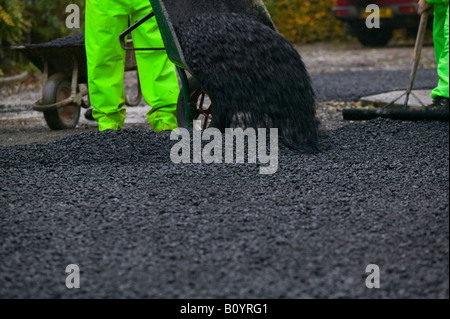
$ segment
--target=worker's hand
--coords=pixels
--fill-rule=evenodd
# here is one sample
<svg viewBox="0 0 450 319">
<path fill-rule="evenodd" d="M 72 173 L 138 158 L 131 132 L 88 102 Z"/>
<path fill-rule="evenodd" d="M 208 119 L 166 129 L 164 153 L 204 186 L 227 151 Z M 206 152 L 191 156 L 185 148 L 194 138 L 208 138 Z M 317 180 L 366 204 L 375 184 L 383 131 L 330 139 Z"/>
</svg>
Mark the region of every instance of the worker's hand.
<svg viewBox="0 0 450 319">
<path fill-rule="evenodd" d="M 425 0 L 418 0 L 418 14 L 421 15 L 425 12 L 432 9 L 433 8 L 433 4 L 428 2 Z"/>
</svg>

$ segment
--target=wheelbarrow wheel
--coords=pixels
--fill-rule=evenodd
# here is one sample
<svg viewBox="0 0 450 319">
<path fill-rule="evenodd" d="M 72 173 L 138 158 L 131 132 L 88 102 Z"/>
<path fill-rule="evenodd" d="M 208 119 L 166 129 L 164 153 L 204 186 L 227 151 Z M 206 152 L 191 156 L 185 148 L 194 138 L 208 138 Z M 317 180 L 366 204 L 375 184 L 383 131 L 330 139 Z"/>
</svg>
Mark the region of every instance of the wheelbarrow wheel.
<svg viewBox="0 0 450 319">
<path fill-rule="evenodd" d="M 75 128 L 78 122 L 80 115 L 81 106 L 73 105 L 69 105 L 55 110 L 44 111 L 44 117 L 49 127 L 53 130 L 61 130 Z M 64 74 L 57 73 L 51 76 L 47 81 L 44 87 L 43 93 L 42 104 L 47 105 L 53 104 L 61 101 L 71 96 L 71 83 Z"/>
<path fill-rule="evenodd" d="M 205 130 L 210 127 L 215 123 L 214 127 L 221 129 L 221 125 L 216 123 L 221 121 L 213 121 L 213 104 L 208 94 L 201 86 L 200 82 L 194 77 L 188 79 L 190 93 L 189 91 L 188 111 L 186 112 L 184 104 L 184 97 L 182 91 L 180 93 L 177 105 L 177 115 L 178 127 L 189 128 L 188 123 L 192 123 L 192 128 L 195 130 Z"/>
</svg>

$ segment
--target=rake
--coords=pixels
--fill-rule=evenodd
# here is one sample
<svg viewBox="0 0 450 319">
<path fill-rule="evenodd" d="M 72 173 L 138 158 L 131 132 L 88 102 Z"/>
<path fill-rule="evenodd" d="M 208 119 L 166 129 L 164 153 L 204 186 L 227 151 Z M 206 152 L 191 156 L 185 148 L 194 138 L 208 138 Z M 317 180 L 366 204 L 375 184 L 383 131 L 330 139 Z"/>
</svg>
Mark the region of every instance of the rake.
<svg viewBox="0 0 450 319">
<path fill-rule="evenodd" d="M 429 12 L 427 11 L 422 13 L 414 50 L 413 64 L 408 85 L 406 91 L 395 99 L 378 110 L 348 109 L 343 109 L 343 116 L 345 120 L 352 120 L 356 121 L 361 120 L 369 120 L 377 118 L 387 118 L 395 120 L 414 121 L 449 121 L 449 114 L 448 110 L 427 110 L 426 107 L 420 99 L 412 91 L 420 61 L 425 34 L 429 18 Z M 409 99 L 412 94 L 420 103 L 424 109 L 422 110 L 411 110 L 408 106 Z M 406 96 L 402 110 L 389 108 L 404 96 Z"/>
</svg>

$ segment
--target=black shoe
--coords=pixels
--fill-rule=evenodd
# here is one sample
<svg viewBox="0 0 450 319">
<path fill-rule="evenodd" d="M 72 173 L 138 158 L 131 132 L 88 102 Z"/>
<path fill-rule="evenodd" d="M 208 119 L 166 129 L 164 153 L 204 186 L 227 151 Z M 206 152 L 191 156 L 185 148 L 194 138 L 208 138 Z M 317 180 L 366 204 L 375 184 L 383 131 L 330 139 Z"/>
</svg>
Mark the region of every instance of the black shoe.
<svg viewBox="0 0 450 319">
<path fill-rule="evenodd" d="M 84 117 L 85 115 L 85 119 L 92 121 L 96 121 L 93 116 L 92 113 L 93 109 L 91 108 L 86 111 Z"/>
<path fill-rule="evenodd" d="M 442 97 L 440 96 L 436 96 L 438 97 L 434 98 L 432 104 L 428 105 L 426 108 L 426 110 L 446 111 L 450 110 L 449 109 L 449 98 Z"/>
</svg>

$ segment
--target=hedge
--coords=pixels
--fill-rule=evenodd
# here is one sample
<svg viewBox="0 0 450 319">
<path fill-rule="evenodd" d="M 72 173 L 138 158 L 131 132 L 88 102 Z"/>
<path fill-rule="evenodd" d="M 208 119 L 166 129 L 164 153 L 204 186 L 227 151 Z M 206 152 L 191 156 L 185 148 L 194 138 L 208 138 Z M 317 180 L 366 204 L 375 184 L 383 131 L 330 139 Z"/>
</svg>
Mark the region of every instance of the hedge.
<svg viewBox="0 0 450 319">
<path fill-rule="evenodd" d="M 283 36 L 292 42 L 297 43 L 308 43 L 332 39 L 345 37 L 345 25 L 333 16 L 331 9 L 334 4 L 333 0 L 316 0 L 312 1 L 298 0 L 264 0 L 265 3 L 277 27 Z"/>
</svg>

